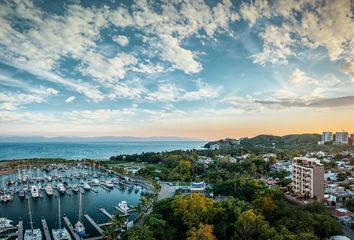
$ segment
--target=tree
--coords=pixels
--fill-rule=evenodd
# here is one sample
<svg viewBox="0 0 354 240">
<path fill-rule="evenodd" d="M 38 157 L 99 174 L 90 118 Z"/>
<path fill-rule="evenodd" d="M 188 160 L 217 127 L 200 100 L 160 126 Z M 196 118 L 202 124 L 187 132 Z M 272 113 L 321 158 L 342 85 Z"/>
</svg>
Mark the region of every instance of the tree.
<svg viewBox="0 0 354 240">
<path fill-rule="evenodd" d="M 142 240 L 140 239 L 149 240 L 154 240 L 153 234 L 151 230 L 147 226 L 143 225 L 143 226 L 134 227 L 133 229 L 129 230 L 127 234 L 128 238 L 128 240 Z"/>
<path fill-rule="evenodd" d="M 259 239 L 268 239 L 268 237 L 275 233 L 274 229 L 271 229 L 268 223 L 268 222 L 265 221 L 263 216 L 256 213 L 252 210 L 247 210 L 242 213 L 240 217 L 237 221 L 236 223 L 237 235 L 237 239 L 245 240 L 254 239 L 254 240 Z"/>
<path fill-rule="evenodd" d="M 189 230 L 187 234 L 187 239 L 185 240 L 217 240 L 217 239 L 213 234 L 213 227 L 212 225 L 204 224 L 199 224 L 198 228 L 194 227 Z"/>
<path fill-rule="evenodd" d="M 350 199 L 345 202 L 345 206 L 351 211 L 354 212 L 354 199 Z"/>
<path fill-rule="evenodd" d="M 210 219 L 212 214 L 214 201 L 210 198 L 208 198 L 203 195 L 199 193 L 195 193 L 188 196 L 184 197 L 177 198 L 174 202 L 174 213 L 178 216 L 180 216 L 183 222 L 189 227 L 198 226 L 202 221 L 206 222 Z"/>
</svg>

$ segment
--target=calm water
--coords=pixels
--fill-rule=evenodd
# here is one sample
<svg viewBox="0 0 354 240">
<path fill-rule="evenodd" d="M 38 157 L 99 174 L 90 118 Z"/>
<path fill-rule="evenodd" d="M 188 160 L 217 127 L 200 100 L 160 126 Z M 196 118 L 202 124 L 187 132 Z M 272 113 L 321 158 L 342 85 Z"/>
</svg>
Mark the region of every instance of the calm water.
<svg viewBox="0 0 354 240">
<path fill-rule="evenodd" d="M 72 192 L 70 196 L 66 194 L 60 194 L 55 190 L 55 196 L 48 196 L 43 189 L 41 193 L 42 198 L 34 198 L 30 197 L 33 219 L 35 228 L 40 228 L 44 237 L 44 233 L 41 222 L 42 216 L 46 219 L 49 229 L 56 228 L 58 227 L 58 197 L 60 197 L 61 202 L 62 216 L 65 214 L 73 225 L 77 222 L 79 210 L 79 201 L 80 193 L 76 193 Z M 135 186 L 133 190 L 128 188 L 122 189 L 113 188 L 111 191 L 107 191 L 98 186 L 93 188 L 99 192 L 87 191 L 82 195 L 83 203 L 83 214 L 88 214 L 98 223 L 104 223 L 108 221 L 108 217 L 101 212 L 98 208 L 104 208 L 111 214 L 117 213 L 117 210 L 112 207 L 125 199 L 129 205 L 137 206 L 143 190 L 140 186 Z M 19 219 L 23 219 L 24 229 L 30 229 L 28 204 L 28 200 L 22 199 L 16 193 L 12 202 L 0 203 L 0 217 L 7 217 L 14 221 L 14 225 L 16 225 Z M 93 226 L 83 216 L 83 221 L 87 231 L 90 235 L 90 237 L 98 236 L 99 234 Z M 78 180 L 63 179 L 63 182 L 76 183 Z M 136 214 L 132 214 L 128 219 L 133 219 Z M 9 176 L 5 176 L 5 182 L 9 181 Z M 62 219 L 62 227 L 66 226 L 65 222 Z M 100 181 L 104 180 L 106 176 L 101 176 Z M 51 181 L 53 186 L 58 182 L 55 181 Z M 48 183 L 40 183 L 44 186 Z"/>
<path fill-rule="evenodd" d="M 74 142 L 64 142 L 46 143 L 42 142 L 28 143 L 0 143 L 0 160 L 6 160 L 30 158 L 50 158 L 81 159 L 85 158 L 96 159 L 109 159 L 110 156 L 121 154 L 129 154 L 145 152 L 157 152 L 181 149 L 185 150 L 188 149 L 198 149 L 205 144 L 205 142 L 193 141 L 152 141 L 150 142 L 89 142 L 84 143 Z"/>
</svg>

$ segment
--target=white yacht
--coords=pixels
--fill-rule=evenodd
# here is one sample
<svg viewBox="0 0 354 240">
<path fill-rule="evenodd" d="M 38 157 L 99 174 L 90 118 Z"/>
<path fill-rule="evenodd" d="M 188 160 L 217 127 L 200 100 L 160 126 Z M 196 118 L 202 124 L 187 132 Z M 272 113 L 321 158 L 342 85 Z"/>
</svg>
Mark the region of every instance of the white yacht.
<svg viewBox="0 0 354 240">
<path fill-rule="evenodd" d="M 58 183 L 57 188 L 60 193 L 65 193 L 66 192 L 66 188 L 65 187 L 62 183 Z"/>
<path fill-rule="evenodd" d="M 57 229 L 52 229 L 52 233 L 53 237 L 54 240 L 70 240 L 72 239 L 69 233 L 65 227 L 63 228 L 62 229 L 61 222 L 61 212 L 60 197 L 58 197 L 58 212 L 59 228 Z"/>
<path fill-rule="evenodd" d="M 104 183 L 105 186 L 109 188 L 113 188 L 114 186 L 113 182 L 109 180 L 106 180 Z"/>
<path fill-rule="evenodd" d="M 96 179 L 92 179 L 91 184 L 92 185 L 94 186 L 98 186 L 100 184 L 99 180 L 95 178 Z"/>
<path fill-rule="evenodd" d="M 48 184 L 45 189 L 46 192 L 48 196 L 52 196 L 53 194 L 53 189 L 51 184 Z"/>
<path fill-rule="evenodd" d="M 31 194 L 33 198 L 38 198 L 39 196 L 39 191 L 37 186 L 35 185 L 34 184 L 31 188 Z"/>
<path fill-rule="evenodd" d="M 28 204 L 30 219 L 31 229 L 27 229 L 25 232 L 24 236 L 24 240 L 42 240 L 42 234 L 40 229 L 34 229 L 33 226 L 32 215 L 31 211 L 30 198 L 28 198 Z"/>
<path fill-rule="evenodd" d="M 0 220 L 0 233 L 3 233 L 1 232 L 6 231 L 6 229 L 14 227 L 12 224 L 12 221 L 4 217 L 1 217 Z"/>
<path fill-rule="evenodd" d="M 126 201 L 122 201 L 119 203 L 118 204 L 119 209 L 123 210 L 122 211 L 122 212 L 127 213 L 129 209 L 128 205 Z"/>
<path fill-rule="evenodd" d="M 86 190 L 90 190 L 91 188 L 91 186 L 86 182 L 83 183 L 83 188 Z"/>
<path fill-rule="evenodd" d="M 13 200 L 12 195 L 10 194 L 5 194 L 5 193 L 0 196 L 0 201 L 5 202 L 7 202 Z"/>
</svg>

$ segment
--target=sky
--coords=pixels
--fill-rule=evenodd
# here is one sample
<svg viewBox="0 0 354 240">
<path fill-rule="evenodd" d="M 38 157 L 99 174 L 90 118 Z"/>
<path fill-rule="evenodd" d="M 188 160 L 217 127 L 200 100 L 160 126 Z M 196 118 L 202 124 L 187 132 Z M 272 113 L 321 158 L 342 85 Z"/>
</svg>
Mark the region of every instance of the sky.
<svg viewBox="0 0 354 240">
<path fill-rule="evenodd" d="M 175 136 L 208 139 L 251 136 L 262 134 L 318 133 L 325 130 L 354 132 L 354 0 L 318 1 L 310 0 L 288 1 L 280 0 L 228 1 L 191 0 L 159 1 L 109 1 L 5 0 L 0 2 L 0 135 L 85 136 Z"/>
</svg>

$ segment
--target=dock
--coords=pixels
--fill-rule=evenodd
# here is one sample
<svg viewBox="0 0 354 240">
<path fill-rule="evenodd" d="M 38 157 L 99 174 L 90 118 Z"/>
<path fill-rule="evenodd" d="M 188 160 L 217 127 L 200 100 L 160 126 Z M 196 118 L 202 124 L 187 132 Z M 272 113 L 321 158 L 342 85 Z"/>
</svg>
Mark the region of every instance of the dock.
<svg viewBox="0 0 354 240">
<path fill-rule="evenodd" d="M 41 220 L 43 228 L 45 235 L 46 240 L 51 240 L 51 238 L 47 224 L 46 220 L 43 218 Z"/>
<path fill-rule="evenodd" d="M 96 230 L 102 235 L 104 232 L 104 231 L 91 217 L 87 214 L 84 215 L 87 220 L 92 224 L 90 225 L 93 225 Z"/>
<path fill-rule="evenodd" d="M 99 240 L 103 239 L 103 236 L 97 236 L 99 237 L 95 237 L 84 239 L 87 240 Z"/>
<path fill-rule="evenodd" d="M 101 184 L 100 187 L 101 187 L 107 191 L 111 191 L 111 189 L 110 189 L 105 186 Z"/>
<path fill-rule="evenodd" d="M 117 206 L 113 206 L 113 208 L 114 208 L 122 214 L 118 215 L 121 217 L 127 217 L 131 215 L 129 213 L 124 211 L 120 208 Z"/>
<path fill-rule="evenodd" d="M 65 216 L 64 218 L 63 216 L 63 218 L 71 233 L 74 237 L 75 240 L 80 240 L 80 239 L 79 235 L 75 232 L 74 228 L 71 223 L 69 219 Z"/>
<path fill-rule="evenodd" d="M 100 211 L 104 214 L 110 219 L 113 219 L 113 216 L 109 213 L 103 208 L 99 208 Z"/>
<path fill-rule="evenodd" d="M 111 222 L 107 222 L 107 223 L 96 224 L 100 227 L 108 226 L 112 224 Z"/>
<path fill-rule="evenodd" d="M 16 239 L 21 240 L 23 240 L 23 235 L 24 237 L 23 232 L 23 222 L 21 219 L 18 223 L 18 238 Z"/>
</svg>

